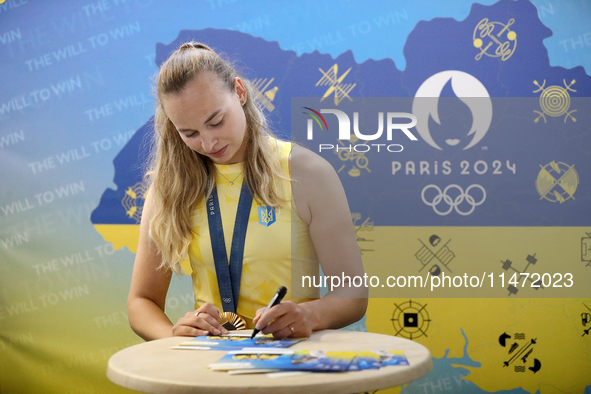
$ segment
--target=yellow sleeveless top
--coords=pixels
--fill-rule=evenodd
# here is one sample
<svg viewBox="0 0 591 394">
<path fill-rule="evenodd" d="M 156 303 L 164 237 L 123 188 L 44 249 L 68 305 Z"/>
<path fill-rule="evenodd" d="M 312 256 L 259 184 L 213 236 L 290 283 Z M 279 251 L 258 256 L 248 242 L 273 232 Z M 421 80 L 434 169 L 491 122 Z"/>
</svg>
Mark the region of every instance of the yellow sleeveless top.
<svg viewBox="0 0 591 394">
<path fill-rule="evenodd" d="M 247 322 L 247 328 L 253 328 L 252 320 L 257 309 L 266 307 L 272 297 L 280 286 L 287 286 L 288 292 L 284 299 L 301 302 L 319 298 L 318 288 L 301 288 L 302 275 L 318 276 L 319 272 L 318 260 L 309 235 L 308 227 L 296 213 L 291 194 L 291 181 L 284 179 L 276 179 L 277 183 L 281 184 L 283 197 L 287 202 L 282 205 L 273 221 L 265 209 L 261 210 L 255 196 L 251 208 L 245 242 L 242 272 L 237 311 Z M 222 308 L 211 244 L 208 220 L 206 214 L 206 202 L 204 199 L 191 214 L 192 236 L 189 252 L 196 309 L 206 302 L 213 304 L 222 313 Z M 229 259 L 236 214 L 243 179 L 242 172 L 242 163 L 227 165 L 217 165 L 216 182 L 227 254 Z M 292 144 L 270 138 L 270 144 L 277 144 L 278 157 L 281 162 L 282 174 L 289 180 L 289 160 Z M 293 288 L 298 288 L 296 295 L 291 292 Z"/>
</svg>

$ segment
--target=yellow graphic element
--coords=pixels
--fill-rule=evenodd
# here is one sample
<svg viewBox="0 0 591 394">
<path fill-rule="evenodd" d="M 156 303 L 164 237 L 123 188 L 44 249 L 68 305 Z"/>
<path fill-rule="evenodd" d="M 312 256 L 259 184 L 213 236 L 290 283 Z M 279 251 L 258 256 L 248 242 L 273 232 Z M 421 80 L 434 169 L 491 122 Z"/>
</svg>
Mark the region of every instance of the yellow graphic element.
<svg viewBox="0 0 591 394">
<path fill-rule="evenodd" d="M 454 367 L 450 375 L 464 373 L 463 379 L 450 379 L 448 392 L 470 392 L 469 385 L 474 384 L 482 391 L 491 392 L 517 389 L 524 393 L 583 393 L 588 383 L 587 377 L 591 362 L 588 357 L 588 343 L 581 341 L 580 320 L 574 325 L 574 317 L 580 316 L 581 299 L 546 299 L 542 300 L 502 299 L 467 299 L 424 298 L 415 300 L 422 304 L 427 304 L 432 321 L 426 336 L 419 337 L 413 340 L 427 347 L 439 364 Z M 502 366 L 507 357 L 497 339 L 503 332 L 526 333 L 528 341 L 532 337 L 538 339 L 534 354 L 543 364 L 542 370 L 535 374 L 528 370 L 524 373 L 516 373 L 514 369 Z M 394 303 L 399 304 L 409 299 L 378 299 L 370 298 L 366 316 L 367 331 L 391 335 L 396 332 L 390 321 Z M 571 358 L 580 362 L 560 362 L 556 357 L 556 348 L 549 343 L 560 345 L 561 352 L 569 352 Z M 479 365 L 468 365 L 468 357 Z M 424 393 L 438 393 L 438 391 L 425 389 Z"/>
<path fill-rule="evenodd" d="M 239 354 L 232 356 L 232 359 L 239 360 L 272 360 L 276 359 L 281 355 L 277 354 L 266 354 L 255 353 L 251 354 Z"/>
<path fill-rule="evenodd" d="M 541 169 L 536 180 L 536 188 L 541 198 L 553 202 L 563 203 L 571 198 L 574 199 L 574 194 L 577 188 L 579 181 L 578 175 L 573 165 L 571 166 L 562 162 L 557 162 L 553 161 L 543 166 L 540 165 Z"/>
<path fill-rule="evenodd" d="M 338 65 L 335 64 L 326 72 L 320 68 L 318 69 L 323 75 L 321 79 L 317 82 L 315 86 L 330 86 L 324 94 L 320 101 L 322 101 L 334 93 L 334 99 L 335 105 L 338 105 L 343 99 L 348 98 L 351 102 L 352 100 L 349 94 L 356 85 L 356 83 L 350 84 L 343 84 L 342 82 L 351 70 L 351 67 L 342 75 L 338 77 Z"/>
<path fill-rule="evenodd" d="M 94 226 L 96 231 L 101 234 L 105 242 L 112 243 L 114 250 L 118 250 L 124 247 L 128 248 L 130 252 L 135 253 L 137 252 L 137 247 L 139 242 L 140 226 L 139 224 L 95 224 Z M 181 262 L 181 267 L 185 275 L 191 275 L 192 271 L 188 255 Z"/>
<path fill-rule="evenodd" d="M 139 182 L 132 187 L 128 187 L 123 198 L 121 202 L 125 210 L 128 217 L 134 219 L 138 224 L 140 221 L 143 208 L 143 204 L 145 197 L 146 189 L 143 183 Z"/>
<path fill-rule="evenodd" d="M 566 122 L 569 117 L 574 123 L 577 120 L 571 115 L 578 110 L 569 111 L 570 105 L 570 96 L 568 91 L 577 92 L 570 87 L 577 81 L 574 78 L 568 85 L 563 78 L 563 81 L 565 88 L 557 85 L 553 85 L 545 88 L 546 81 L 545 79 L 541 86 L 535 79 L 533 83 L 539 88 L 532 92 L 535 93 L 542 91 L 540 98 L 540 106 L 543 112 L 533 110 L 540 115 L 533 121 L 537 123 L 541 117 L 543 119 L 546 124 L 546 115 L 554 117 L 565 115 L 564 122 Z"/>
<path fill-rule="evenodd" d="M 591 307 L 591 295 L 589 289 L 590 268 L 581 263 L 580 239 L 590 230 L 589 226 L 482 226 L 454 226 L 440 227 L 410 226 L 379 226 L 376 222 L 373 232 L 375 251 L 363 255 L 364 270 L 369 278 L 373 275 L 381 277 L 379 287 L 371 287 L 365 325 L 369 331 L 393 336 L 397 331 L 391 319 L 395 308 L 410 300 L 426 307 L 431 321 L 425 335 L 412 339 L 428 348 L 438 365 L 455 369 L 446 376 L 464 374 L 463 379 L 451 380 L 452 389 L 444 390 L 445 383 L 440 384 L 441 390 L 426 388 L 425 392 L 431 394 L 471 392 L 467 381 L 474 383 L 483 391 L 494 392 L 519 388 L 530 394 L 583 393 L 589 384 L 591 335 L 582 336 L 581 312 L 587 312 L 581 302 Z M 464 298 L 448 298 L 447 291 L 461 288 L 435 288 L 432 292 L 427 288 L 415 293 L 416 287 L 388 287 L 386 280 L 389 276 L 402 276 L 417 275 L 416 253 L 418 239 L 423 239 L 430 234 L 445 234 L 445 238 L 454 240 L 449 245 L 458 255 L 453 261 L 453 272 L 445 275 L 485 277 L 483 287 L 471 288 Z M 513 265 L 522 272 L 527 263 L 526 256 L 535 254 L 540 258 L 534 269 L 530 264 L 529 272 L 546 273 L 550 274 L 571 272 L 575 280 L 572 288 L 551 287 L 535 290 L 528 281 L 522 288 L 523 276 L 519 280 L 519 295 L 507 295 L 507 273 L 503 287 L 499 277 L 499 261 L 510 256 L 518 257 Z M 505 355 L 500 353 L 499 336 L 503 333 L 525 333 L 528 338 L 538 338 L 535 355 L 544 365 L 539 372 L 516 373 L 513 368 L 504 367 Z M 561 354 L 569 354 L 568 361 L 559 361 L 556 347 L 549 344 L 558 344 Z M 437 379 L 444 383 L 442 376 L 432 380 L 437 385 Z M 495 286 L 491 288 L 491 273 Z M 407 319 L 407 327 L 414 323 Z M 475 366 L 470 361 L 477 362 L 479 366 Z M 422 278 L 427 276 L 423 269 Z M 566 295 L 565 291 L 575 290 Z"/>
<path fill-rule="evenodd" d="M 0 4 L 6 3 L 5 2 L 6 0 L 0 0 Z"/>
<path fill-rule="evenodd" d="M 501 269 L 503 259 L 513 258 L 512 266 L 520 272 L 525 272 L 526 265 L 535 258 L 538 262 L 527 269 L 530 274 L 535 272 L 542 277 L 546 272 L 544 288 L 535 288 L 523 275 L 519 280 L 519 298 L 575 297 L 591 297 L 588 284 L 590 275 L 589 268 L 581 263 L 581 234 L 590 227 L 509 227 L 505 226 L 476 228 L 464 227 L 451 228 L 445 227 L 381 226 L 375 225 L 371 234 L 374 251 L 363 255 L 364 270 L 368 277 L 377 276 L 380 283 L 369 288 L 370 298 L 411 298 L 421 303 L 420 298 L 429 297 L 487 297 L 516 298 L 507 292 L 508 281 L 514 272 Z M 443 266 L 437 279 L 431 280 L 436 274 L 427 272 L 430 266 L 418 273 L 416 260 L 417 240 L 431 232 L 446 233 L 446 238 L 453 239 L 453 251 L 457 255 L 450 266 L 454 272 L 445 272 L 445 285 L 439 281 L 443 276 Z M 467 287 L 455 287 L 449 277 L 463 277 L 465 273 L 474 282 Z M 551 275 L 554 283 L 559 279 L 554 273 L 564 274 L 559 282 L 563 287 L 545 287 Z M 572 273 L 575 285 L 566 288 L 569 283 L 565 273 Z M 431 307 L 428 313 L 433 317 Z M 504 284 L 501 276 L 504 272 Z"/>
<path fill-rule="evenodd" d="M 259 207 L 259 219 L 260 223 L 267 226 L 275 222 L 276 218 L 275 215 L 275 211 L 273 207 L 266 206 L 264 207 Z"/>
<path fill-rule="evenodd" d="M 126 225 L 122 224 L 95 224 L 94 226 L 97 232 L 103 236 L 105 242 L 112 243 L 114 250 L 118 250 L 126 246 L 132 253 L 136 253 L 139 240 L 140 226 L 135 224 L 130 224 Z"/>
<path fill-rule="evenodd" d="M 476 26 L 473 33 L 473 45 L 481 51 L 474 57 L 477 61 L 481 59 L 483 55 L 491 57 L 501 57 L 501 61 L 505 61 L 511 57 L 515 51 L 517 42 L 516 39 L 516 32 L 509 29 L 516 21 L 512 18 L 505 24 L 498 22 L 489 22 L 488 18 L 484 18 Z"/>
<path fill-rule="evenodd" d="M 364 169 L 371 173 L 370 168 L 367 168 L 368 164 L 368 160 L 364 152 L 359 152 L 355 151 L 353 145 L 345 146 L 341 140 L 337 140 L 342 147 L 341 148 L 337 147 L 336 151 L 340 160 L 346 162 L 350 161 L 353 162 L 352 167 L 347 173 L 353 177 L 357 177 L 361 175 L 360 169 Z M 350 138 L 351 143 L 355 143 L 358 139 L 355 135 L 351 135 Z M 344 163 L 337 172 L 341 172 L 346 166 Z M 365 145 L 370 141 L 366 141 L 361 145 Z"/>
<path fill-rule="evenodd" d="M 278 85 L 268 90 L 267 89 L 274 80 L 274 77 L 269 80 L 260 78 L 251 81 L 253 87 L 255 99 L 256 99 L 255 103 L 258 104 L 261 109 L 267 109 L 270 113 L 276 108 L 272 103 L 278 90 Z"/>
<path fill-rule="evenodd" d="M 261 216 L 263 216 L 262 221 L 266 223 L 268 223 L 273 220 L 273 211 L 269 209 L 266 209 L 264 214 Z"/>
<path fill-rule="evenodd" d="M 364 237 L 361 233 L 365 231 L 373 231 L 374 226 L 374 222 L 370 221 L 370 217 L 368 217 L 360 224 L 357 223 L 362 219 L 361 213 L 354 212 L 356 213 L 351 213 L 353 223 L 355 231 L 356 237 L 361 253 L 373 251 L 373 249 L 368 249 L 363 246 L 360 242 L 373 242 L 373 239 L 368 239 Z"/>
</svg>

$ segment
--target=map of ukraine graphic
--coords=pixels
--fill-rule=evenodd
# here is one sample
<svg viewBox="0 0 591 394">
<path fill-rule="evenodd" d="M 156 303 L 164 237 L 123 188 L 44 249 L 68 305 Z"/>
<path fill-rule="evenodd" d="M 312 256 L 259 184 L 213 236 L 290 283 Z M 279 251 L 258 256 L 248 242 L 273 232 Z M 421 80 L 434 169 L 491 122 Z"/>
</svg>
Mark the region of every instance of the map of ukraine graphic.
<svg viewBox="0 0 591 394">
<path fill-rule="evenodd" d="M 391 59 L 369 60 L 357 65 L 351 50 L 335 58 L 318 52 L 296 56 L 295 52 L 282 50 L 277 42 L 270 42 L 239 32 L 211 29 L 181 31 L 176 40 L 167 45 L 156 44 L 156 62 L 159 66 L 181 43 L 191 40 L 204 42 L 231 59 L 247 78 L 268 84 L 266 92 L 273 90 L 273 99 L 263 98 L 274 107 L 264 110 L 275 132 L 285 138 L 291 138 L 291 97 L 322 97 L 328 88 L 318 83 L 324 72 L 338 64 L 339 76 L 351 69 L 342 83 L 357 84 L 349 93 L 349 97 L 413 97 L 420 85 L 431 76 L 441 71 L 458 70 L 472 75 L 484 85 L 491 97 L 530 97 L 535 103 L 540 95 L 534 82 L 548 81 L 546 85 L 562 85 L 563 81 L 575 81 L 572 99 L 591 96 L 591 79 L 580 66 L 569 70 L 550 66 L 543 40 L 553 34 L 539 20 L 534 6 L 526 0 L 503 1 L 491 6 L 473 5 L 470 15 L 461 23 L 451 18 L 438 18 L 418 23 L 407 39 L 404 51 L 407 62 L 406 71 L 399 71 Z M 522 137 L 506 131 L 491 129 L 479 144 L 486 145 L 486 152 L 478 146 L 466 151 L 438 151 L 420 139 L 414 143 L 405 139 L 403 154 L 366 154 L 371 162 L 370 169 L 357 178 L 341 174 L 352 210 L 375 218 L 374 225 L 431 226 L 450 225 L 473 226 L 586 226 L 586 218 L 579 214 L 590 208 L 591 184 L 580 179 L 574 199 L 557 207 L 541 199 L 534 186 L 540 167 L 552 162 L 567 162 L 581 170 L 589 166 L 589 157 L 581 147 L 591 145 L 591 134 L 582 132 L 584 124 L 589 124 L 587 114 L 579 109 L 575 114 L 579 120 L 565 125 L 580 134 L 566 140 L 561 132 L 550 133 L 542 121 L 534 124 L 535 112 L 524 114 L 529 130 L 524 130 Z M 135 134 L 114 160 L 116 190 L 107 188 L 91 218 L 98 231 L 117 247 L 126 246 L 135 251 L 143 193 L 139 188 L 153 128 L 150 119 Z M 425 185 L 425 176 L 403 176 L 405 161 L 414 161 L 418 171 L 419 161 L 442 162 L 449 159 L 455 167 L 453 173 L 445 178 L 446 183 L 470 184 L 478 182 L 486 188 L 488 201 L 510 201 L 502 209 L 496 204 L 484 204 L 472 215 L 436 216 L 420 199 L 421 188 Z M 507 24 L 510 19 L 516 20 L 510 28 L 518 33 L 515 53 L 507 60 L 485 56 L 475 61 L 478 50 L 473 44 L 474 29 L 483 18 Z M 494 160 L 515 164 L 518 172 L 510 176 L 508 168 L 500 178 L 460 175 L 459 161 L 464 159 L 472 165 L 479 159 L 488 157 L 489 168 Z M 399 160 L 403 166 L 398 176 L 392 177 L 392 160 Z M 336 155 L 325 156 L 337 169 L 342 165 Z M 578 177 L 586 179 L 587 174 L 579 170 Z"/>
<path fill-rule="evenodd" d="M 438 151 L 421 139 L 415 142 L 404 140 L 404 154 L 368 155 L 371 171 L 362 171 L 361 177 L 339 172 L 353 212 L 362 212 L 364 217 L 371 217 L 375 226 L 586 226 L 591 205 L 591 183 L 588 176 L 591 160 L 584 147 L 591 146 L 591 133 L 582 131 L 591 123 L 589 112 L 579 107 L 576 123 L 559 120 L 563 129 L 553 133 L 554 119 L 533 123 L 536 115 L 531 109 L 521 115 L 526 126 L 522 135 L 492 128 L 477 146 L 465 151 L 451 150 Z M 543 40 L 553 33 L 539 21 L 536 9 L 528 0 L 498 2 L 491 6 L 473 5 L 469 16 L 461 22 L 448 17 L 419 22 L 407 39 L 404 50 L 407 66 L 405 71 L 399 70 L 391 59 L 368 60 L 358 65 L 351 50 L 335 58 L 318 52 L 297 56 L 294 52 L 281 49 L 280 44 L 235 31 L 211 29 L 181 31 L 173 43 L 156 45 L 156 62 L 159 66 L 182 43 L 192 40 L 203 42 L 233 61 L 241 72 L 261 89 L 260 101 L 275 133 L 289 140 L 292 124 L 292 97 L 323 97 L 328 87 L 318 83 L 323 74 L 338 64 L 339 76 L 350 70 L 342 82 L 354 87 L 347 92 L 349 97 L 413 97 L 423 82 L 436 73 L 449 70 L 463 71 L 478 79 L 486 88 L 491 97 L 531 98 L 535 103 L 540 94 L 537 84 L 564 86 L 572 82 L 571 100 L 591 97 L 591 79 L 580 66 L 572 69 L 551 67 Z M 107 189 L 91 216 L 91 222 L 100 234 L 117 249 L 124 247 L 135 253 L 139 236 L 139 224 L 144 192 L 140 187 L 154 122 L 150 119 L 135 134 L 114 160 L 116 190 Z M 402 174 L 405 161 L 414 161 L 418 171 L 419 161 L 454 160 L 454 166 L 464 159 L 472 164 L 483 157 L 490 167 L 493 160 L 508 161 L 516 165 L 517 174 L 510 174 L 505 168 L 504 176 L 496 177 L 461 176 L 458 167 L 444 181 L 464 185 L 479 183 L 486 187 L 487 201 L 471 215 L 436 216 L 420 199 L 421 189 L 428 183 L 439 183 L 444 179 L 413 175 L 392 176 L 392 160 L 402 162 Z M 535 182 L 541 167 L 558 168 L 563 162 L 579 170 L 576 197 L 563 203 L 545 201 L 536 190 Z M 480 51 L 473 37 L 475 28 L 484 18 L 507 25 L 513 19 L 511 30 L 516 32 L 514 52 L 506 59 L 484 55 L 476 59 Z M 335 154 L 326 157 L 337 170 L 343 164 Z M 565 131 L 573 134 L 565 139 Z"/>
</svg>

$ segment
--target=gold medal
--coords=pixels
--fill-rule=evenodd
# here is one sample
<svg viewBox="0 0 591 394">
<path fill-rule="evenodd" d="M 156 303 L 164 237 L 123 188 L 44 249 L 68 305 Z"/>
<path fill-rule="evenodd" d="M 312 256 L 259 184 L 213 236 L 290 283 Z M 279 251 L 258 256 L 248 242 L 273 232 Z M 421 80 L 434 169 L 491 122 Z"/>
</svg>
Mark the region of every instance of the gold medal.
<svg viewBox="0 0 591 394">
<path fill-rule="evenodd" d="M 240 316 L 232 312 L 224 312 L 220 314 L 220 322 L 223 327 L 230 331 L 233 330 L 242 330 L 246 328 L 246 321 Z"/>
</svg>

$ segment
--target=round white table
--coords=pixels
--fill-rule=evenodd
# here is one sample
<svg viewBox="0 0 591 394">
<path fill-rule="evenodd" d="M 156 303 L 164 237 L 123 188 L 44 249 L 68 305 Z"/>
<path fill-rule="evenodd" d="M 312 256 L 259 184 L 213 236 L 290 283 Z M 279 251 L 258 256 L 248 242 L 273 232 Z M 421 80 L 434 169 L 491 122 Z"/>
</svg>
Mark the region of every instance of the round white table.
<svg viewBox="0 0 591 394">
<path fill-rule="evenodd" d="M 430 352 L 423 346 L 415 342 L 397 337 L 373 333 L 338 330 L 326 330 L 313 333 L 309 339 L 296 344 L 291 348 L 298 349 L 334 351 L 399 350 L 404 351 L 410 365 L 406 366 L 390 366 L 370 370 L 330 373 L 318 372 L 272 378 L 266 374 L 230 375 L 224 372 L 209 370 L 208 365 L 222 357 L 227 351 L 195 350 L 177 350 L 171 348 L 189 338 L 183 337 L 173 337 L 139 344 L 122 350 L 113 355 L 108 362 L 107 376 L 112 382 L 127 388 L 150 393 L 341 393 L 353 393 L 371 391 L 402 385 L 418 379 L 427 374 L 433 367 Z"/>
</svg>

